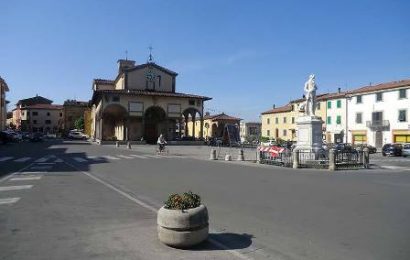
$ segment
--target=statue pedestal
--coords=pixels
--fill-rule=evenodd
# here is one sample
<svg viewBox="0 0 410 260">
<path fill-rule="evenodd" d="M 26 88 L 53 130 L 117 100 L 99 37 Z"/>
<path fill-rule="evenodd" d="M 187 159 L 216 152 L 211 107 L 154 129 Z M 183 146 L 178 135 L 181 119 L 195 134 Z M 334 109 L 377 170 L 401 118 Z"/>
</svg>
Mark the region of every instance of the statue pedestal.
<svg viewBox="0 0 410 260">
<path fill-rule="evenodd" d="M 313 151 L 317 152 L 323 149 L 322 146 L 322 121 L 320 117 L 314 116 L 303 116 L 296 119 L 297 133 L 297 143 L 295 149 L 301 151 Z"/>
</svg>

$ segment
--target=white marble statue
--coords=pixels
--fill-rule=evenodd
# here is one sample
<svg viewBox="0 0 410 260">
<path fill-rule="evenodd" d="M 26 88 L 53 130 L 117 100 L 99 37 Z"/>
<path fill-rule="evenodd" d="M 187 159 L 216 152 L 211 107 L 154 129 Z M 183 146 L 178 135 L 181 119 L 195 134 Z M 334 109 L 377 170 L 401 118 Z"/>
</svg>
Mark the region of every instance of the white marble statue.
<svg viewBox="0 0 410 260">
<path fill-rule="evenodd" d="M 313 74 L 311 74 L 306 82 L 304 87 L 304 91 L 306 92 L 305 96 L 306 100 L 305 105 L 305 115 L 309 116 L 313 116 L 315 115 L 316 103 L 316 93 L 317 87 L 315 83 L 315 75 Z"/>
</svg>

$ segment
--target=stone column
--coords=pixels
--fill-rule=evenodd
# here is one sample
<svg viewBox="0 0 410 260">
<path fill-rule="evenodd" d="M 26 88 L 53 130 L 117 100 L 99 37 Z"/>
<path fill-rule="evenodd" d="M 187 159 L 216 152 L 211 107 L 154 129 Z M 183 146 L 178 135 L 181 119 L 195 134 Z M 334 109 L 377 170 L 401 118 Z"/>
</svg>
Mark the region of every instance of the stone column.
<svg viewBox="0 0 410 260">
<path fill-rule="evenodd" d="M 129 139 L 129 117 L 126 117 L 124 120 L 123 127 L 124 125 L 124 141 L 128 141 Z"/>
<path fill-rule="evenodd" d="M 293 168 L 295 169 L 299 168 L 299 151 L 295 149 L 292 154 L 293 158 Z"/>
<path fill-rule="evenodd" d="M 178 126 L 179 132 L 178 133 L 178 137 L 181 138 L 182 132 L 181 133 L 182 122 L 180 121 L 182 121 L 180 117 L 178 120 Z"/>
<path fill-rule="evenodd" d="M 189 133 L 188 128 L 188 115 L 184 115 L 185 122 L 185 126 L 184 133 L 185 137 L 187 137 Z"/>
<path fill-rule="evenodd" d="M 192 136 L 195 140 L 195 121 L 196 117 L 194 113 L 192 116 L 192 128 L 193 126 L 192 131 Z"/>
<path fill-rule="evenodd" d="M 202 115 L 201 114 L 200 121 L 200 136 L 199 136 L 202 140 L 203 138 L 203 134 L 204 120 Z"/>
<path fill-rule="evenodd" d="M 329 170 L 331 171 L 335 171 L 336 169 L 335 155 L 335 151 L 334 149 L 330 149 L 329 152 Z"/>
</svg>

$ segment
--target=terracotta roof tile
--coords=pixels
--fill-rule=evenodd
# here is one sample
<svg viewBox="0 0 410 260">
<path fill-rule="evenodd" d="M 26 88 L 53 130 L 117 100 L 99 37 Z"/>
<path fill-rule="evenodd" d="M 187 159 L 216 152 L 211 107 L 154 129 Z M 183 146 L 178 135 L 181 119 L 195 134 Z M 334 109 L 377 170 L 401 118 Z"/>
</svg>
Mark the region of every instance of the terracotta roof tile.
<svg viewBox="0 0 410 260">
<path fill-rule="evenodd" d="M 63 109 L 63 106 L 61 105 L 45 104 L 36 104 L 28 106 L 27 106 L 21 109 L 43 109 L 58 110 Z"/>
<path fill-rule="evenodd" d="M 155 96 L 174 97 L 191 98 L 195 98 L 205 100 L 209 100 L 213 99 L 209 97 L 190 94 L 173 92 L 163 92 L 157 91 L 137 90 L 96 90 L 95 92 L 94 90 L 94 95 L 100 93 L 124 94 L 127 95 L 136 95 Z"/>
<path fill-rule="evenodd" d="M 406 79 L 406 80 L 395 81 L 384 83 L 379 84 L 370 86 L 366 86 L 352 90 L 348 92 L 351 96 L 351 94 L 356 94 L 369 92 L 373 92 L 382 90 L 393 89 L 408 86 L 410 86 L 410 79 Z"/>
<path fill-rule="evenodd" d="M 102 79 L 94 79 L 93 83 L 96 84 L 103 84 L 114 85 L 115 81 L 114 80 Z"/>
<path fill-rule="evenodd" d="M 211 115 L 206 115 L 204 116 L 204 120 L 208 119 L 213 120 L 234 120 L 236 121 L 241 120 L 243 119 L 227 115 L 223 113 L 219 113 L 221 114 Z"/>
<path fill-rule="evenodd" d="M 288 112 L 292 111 L 292 106 L 289 104 L 286 105 L 281 107 L 275 108 L 272 109 L 261 113 L 262 115 L 265 114 L 273 114 L 277 113 Z"/>
</svg>

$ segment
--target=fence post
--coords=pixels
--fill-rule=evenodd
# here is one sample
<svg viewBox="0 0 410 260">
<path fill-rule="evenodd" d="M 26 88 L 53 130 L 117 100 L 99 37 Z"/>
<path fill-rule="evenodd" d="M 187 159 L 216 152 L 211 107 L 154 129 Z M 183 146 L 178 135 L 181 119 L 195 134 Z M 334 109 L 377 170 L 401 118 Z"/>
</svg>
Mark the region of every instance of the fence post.
<svg viewBox="0 0 410 260">
<path fill-rule="evenodd" d="M 335 155 L 335 149 L 330 149 L 329 152 L 329 169 L 330 171 L 334 171 L 336 170 Z"/>
<path fill-rule="evenodd" d="M 299 168 L 299 150 L 295 150 L 292 152 L 293 160 L 293 168 L 295 169 Z"/>
<path fill-rule="evenodd" d="M 231 161 L 232 159 L 231 155 L 230 154 L 226 154 L 225 157 L 225 161 Z"/>
<path fill-rule="evenodd" d="M 363 149 L 364 157 L 364 168 L 369 168 L 369 149 L 370 148 L 366 147 Z"/>
<path fill-rule="evenodd" d="M 239 149 L 237 161 L 244 161 L 244 153 L 243 149 Z"/>
<path fill-rule="evenodd" d="M 363 149 L 362 147 L 358 147 L 357 149 L 359 158 L 357 159 L 359 159 L 359 163 L 360 165 L 364 165 L 364 163 L 363 152 L 364 154 Z"/>
<path fill-rule="evenodd" d="M 213 160 L 217 160 L 216 153 L 216 149 L 211 149 L 210 158 L 208 159 Z"/>
</svg>

